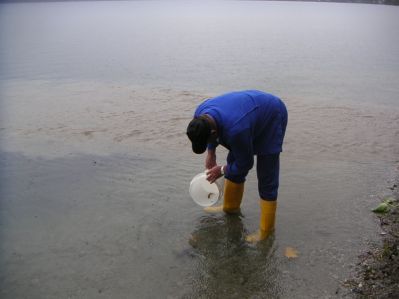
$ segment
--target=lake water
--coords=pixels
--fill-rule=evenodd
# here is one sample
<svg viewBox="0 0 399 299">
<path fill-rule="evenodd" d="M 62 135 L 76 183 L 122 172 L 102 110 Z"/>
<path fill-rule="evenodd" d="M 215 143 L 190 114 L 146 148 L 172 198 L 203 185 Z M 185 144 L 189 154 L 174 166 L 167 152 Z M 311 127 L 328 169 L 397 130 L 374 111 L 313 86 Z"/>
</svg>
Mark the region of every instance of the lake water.
<svg viewBox="0 0 399 299">
<path fill-rule="evenodd" d="M 399 7 L 355 4 L 244 1 L 204 2 L 103 1 L 95 2 L 0 4 L 0 293 L 2 298 L 286 298 L 341 298 L 349 295 L 341 285 L 353 270 L 359 254 L 372 242 L 378 242 L 380 230 L 377 219 L 369 212 L 390 189 L 398 176 L 399 150 Z M 259 213 L 256 174 L 252 171 L 247 180 L 241 217 L 205 214 L 188 196 L 188 186 L 192 177 L 203 169 L 203 156 L 194 155 L 184 132 L 195 108 L 203 99 L 228 91 L 248 88 L 261 89 L 278 95 L 286 102 L 289 112 L 289 123 L 283 153 L 276 233 L 267 241 L 256 246 L 245 244 L 245 234 L 257 229 Z M 298 259 L 288 259 L 283 255 L 286 246 L 298 250 Z M 227 151 L 218 148 L 218 162 L 223 163 Z"/>
</svg>

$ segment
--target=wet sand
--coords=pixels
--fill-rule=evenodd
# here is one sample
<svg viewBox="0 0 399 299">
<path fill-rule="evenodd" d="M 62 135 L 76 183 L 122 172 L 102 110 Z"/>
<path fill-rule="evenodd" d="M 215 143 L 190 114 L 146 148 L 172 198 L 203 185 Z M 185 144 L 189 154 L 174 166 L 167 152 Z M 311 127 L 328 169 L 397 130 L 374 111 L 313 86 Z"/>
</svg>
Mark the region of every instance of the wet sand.
<svg viewBox="0 0 399 299">
<path fill-rule="evenodd" d="M 185 135 L 185 130 L 195 108 L 202 100 L 227 91 L 225 90 L 177 90 L 153 87 L 149 88 L 125 84 L 88 81 L 79 81 L 4 80 L 1 85 L 2 107 L 0 133 L 2 151 L 21 152 L 31 155 L 56 157 L 72 153 L 106 154 L 125 153 L 131 148 L 159 147 L 166 151 L 177 151 L 189 154 L 189 142 Z M 295 159 L 340 160 L 360 162 L 396 162 L 399 154 L 397 141 L 399 137 L 399 106 L 351 102 L 344 96 L 340 98 L 298 98 L 294 95 L 279 94 L 288 106 L 290 127 L 286 137 L 284 151 L 287 159 Z"/>
<path fill-rule="evenodd" d="M 1 240 L 0 271 L 0 294 L 2 298 L 73 298 L 124 297 L 151 298 L 157 297 L 180 298 L 227 296 L 234 298 L 263 297 L 300 298 L 343 297 L 341 284 L 356 262 L 357 256 L 368 242 L 378 240 L 378 225 L 370 211 L 395 176 L 395 168 L 398 162 L 399 107 L 362 105 L 340 100 L 299 99 L 291 95 L 281 95 L 287 104 L 290 116 L 282 162 L 281 181 L 276 233 L 273 238 L 258 246 L 250 246 L 244 242 L 245 234 L 257 229 L 258 217 L 256 178 L 254 171 L 250 173 L 246 185 L 241 218 L 206 214 L 188 198 L 188 184 L 192 177 L 203 168 L 203 157 L 193 155 L 184 132 L 194 108 L 203 99 L 219 92 L 138 87 L 113 83 L 26 81 L 2 81 L 2 119 L 0 128 L 1 166 L 0 236 Z M 286 259 L 284 249 L 289 246 L 298 250 L 298 259 Z M 218 151 L 218 162 L 224 161 L 226 151 Z"/>
</svg>

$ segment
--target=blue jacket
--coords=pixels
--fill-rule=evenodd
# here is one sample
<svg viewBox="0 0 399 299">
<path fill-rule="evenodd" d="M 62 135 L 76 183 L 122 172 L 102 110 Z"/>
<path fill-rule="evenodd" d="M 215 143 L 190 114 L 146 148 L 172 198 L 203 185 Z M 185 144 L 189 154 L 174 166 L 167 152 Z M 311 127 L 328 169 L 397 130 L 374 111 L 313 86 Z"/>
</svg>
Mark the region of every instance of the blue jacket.
<svg viewBox="0 0 399 299">
<path fill-rule="evenodd" d="M 219 143 L 227 148 L 233 156 L 235 161 L 227 166 L 226 175 L 235 176 L 246 175 L 253 166 L 254 162 L 254 155 L 261 155 L 274 154 L 282 152 L 282 145 L 288 118 L 286 108 L 283 102 L 276 96 L 256 90 L 247 90 L 245 91 L 233 92 L 229 93 L 209 99 L 200 104 L 195 112 L 194 117 L 197 117 L 203 114 L 207 114 L 213 117 L 217 125 L 218 137 L 217 144 L 209 144 L 207 148 L 215 148 Z"/>
</svg>

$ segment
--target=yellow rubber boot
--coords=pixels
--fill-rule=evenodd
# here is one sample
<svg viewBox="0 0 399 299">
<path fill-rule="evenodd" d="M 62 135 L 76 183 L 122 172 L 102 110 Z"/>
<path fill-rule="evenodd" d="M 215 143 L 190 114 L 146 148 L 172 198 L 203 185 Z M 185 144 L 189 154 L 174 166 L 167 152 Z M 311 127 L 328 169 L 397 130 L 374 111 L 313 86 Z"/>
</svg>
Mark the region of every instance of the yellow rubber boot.
<svg viewBox="0 0 399 299">
<path fill-rule="evenodd" d="M 262 240 L 266 239 L 271 233 L 274 229 L 275 223 L 275 218 L 277 203 L 276 201 L 270 201 L 262 199 L 260 201 L 261 216 L 260 214 L 260 223 L 259 230 L 256 232 L 247 236 L 246 239 L 247 242 L 255 243 Z"/>
<path fill-rule="evenodd" d="M 224 195 L 223 210 L 226 213 L 239 213 L 243 195 L 244 189 L 244 183 L 240 183 L 238 184 L 231 181 L 227 179 L 225 179 L 224 191 Z"/>
<path fill-rule="evenodd" d="M 240 207 L 243 195 L 244 189 L 244 183 L 237 184 L 225 178 L 224 191 L 224 198 L 223 205 L 218 206 L 214 207 L 208 207 L 203 210 L 210 212 L 219 212 L 224 211 L 225 213 L 232 214 L 240 212 Z"/>
</svg>

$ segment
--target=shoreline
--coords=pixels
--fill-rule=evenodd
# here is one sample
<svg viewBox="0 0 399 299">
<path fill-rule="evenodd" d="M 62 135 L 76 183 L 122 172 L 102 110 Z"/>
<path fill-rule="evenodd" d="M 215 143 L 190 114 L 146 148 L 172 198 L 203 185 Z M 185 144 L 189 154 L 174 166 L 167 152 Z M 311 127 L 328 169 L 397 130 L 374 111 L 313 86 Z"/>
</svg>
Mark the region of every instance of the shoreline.
<svg viewBox="0 0 399 299">
<path fill-rule="evenodd" d="M 359 260 L 356 265 L 355 272 L 352 277 L 344 281 L 343 285 L 349 289 L 350 294 L 356 298 L 399 298 L 399 202 L 399 179 L 397 177 L 394 183 L 389 189 L 391 194 L 382 198 L 381 203 L 388 200 L 391 202 L 389 211 L 385 213 L 375 213 L 379 219 L 381 240 L 381 244 L 371 244 L 364 252 L 359 255 Z"/>
</svg>

